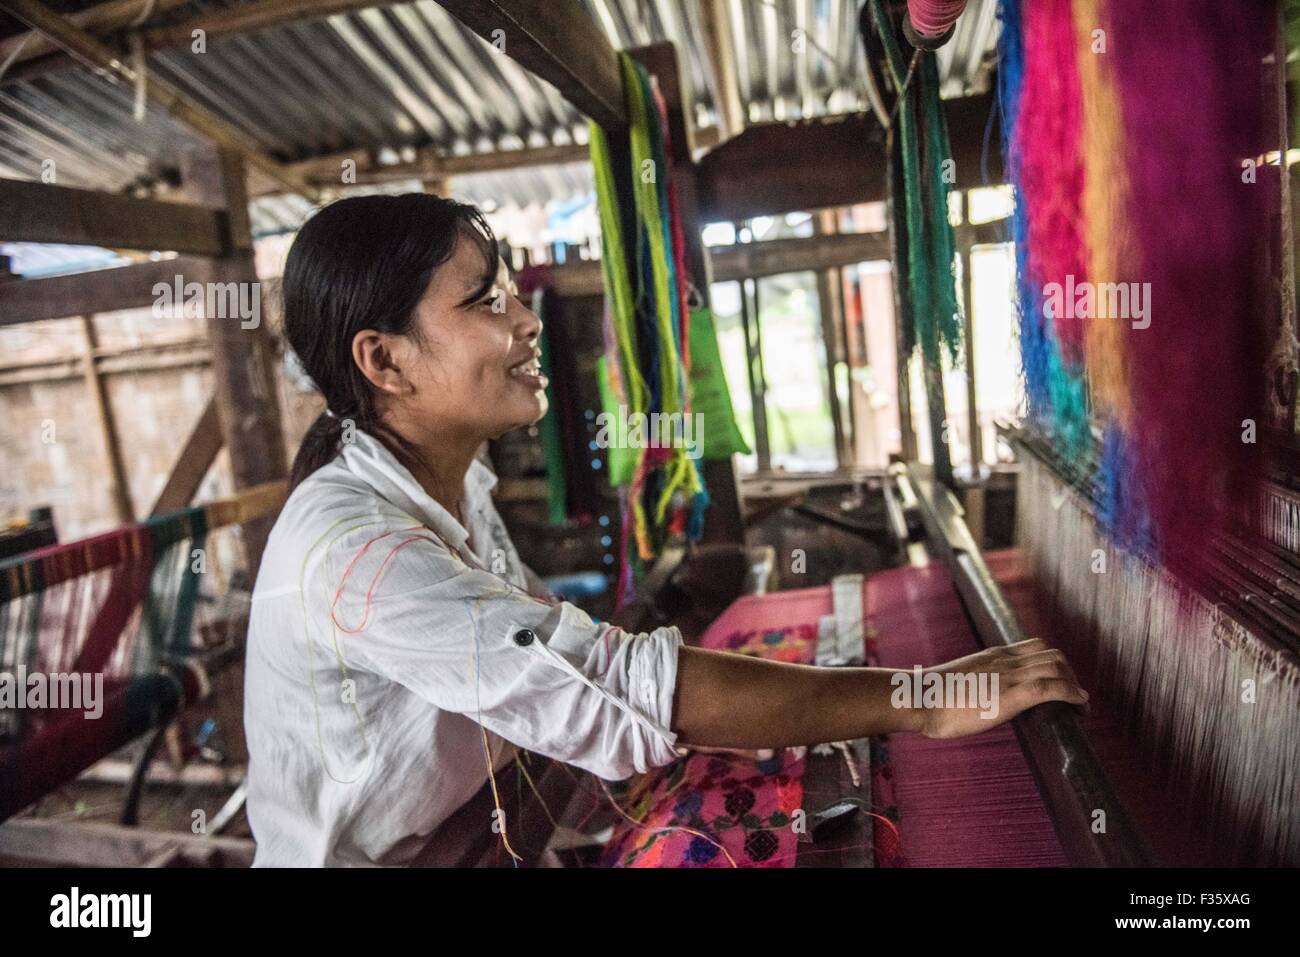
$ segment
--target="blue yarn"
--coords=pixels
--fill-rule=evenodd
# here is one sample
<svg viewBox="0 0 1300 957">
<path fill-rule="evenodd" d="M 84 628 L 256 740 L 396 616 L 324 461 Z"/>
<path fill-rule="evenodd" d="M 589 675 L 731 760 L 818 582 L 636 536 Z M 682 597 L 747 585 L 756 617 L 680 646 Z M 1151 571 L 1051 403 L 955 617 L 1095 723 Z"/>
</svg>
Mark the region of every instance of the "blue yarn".
<svg viewBox="0 0 1300 957">
<path fill-rule="evenodd" d="M 1097 520 L 1104 533 L 1118 545 L 1132 552 L 1155 559 L 1155 549 L 1151 519 L 1130 440 L 1116 424 L 1108 424 L 1104 431 L 1101 457 L 1096 478 L 1100 499 L 1097 510 Z"/>
<path fill-rule="evenodd" d="M 641 361 L 642 371 L 649 395 L 647 413 L 662 411 L 662 391 L 661 387 L 659 338 L 658 329 L 654 317 L 654 283 L 651 248 L 646 236 L 646 230 L 642 226 L 639 230 L 638 255 L 642 287 L 636 312 L 638 329 L 638 343 L 641 347 Z"/>
<path fill-rule="evenodd" d="M 700 490 L 693 496 L 685 529 L 685 535 L 689 541 L 698 541 L 703 534 L 706 511 L 710 503 L 710 497 L 705 486 L 699 459 L 691 459 L 692 467 L 695 471 L 700 483 Z"/>
<path fill-rule="evenodd" d="M 1024 57 L 1022 26 L 1021 0 L 1002 0 L 998 12 L 1003 25 L 999 41 L 998 96 L 1003 115 L 1002 132 L 1005 147 L 1010 140 L 1018 115 L 1020 93 L 1023 85 Z"/>
<path fill-rule="evenodd" d="M 1097 476 L 1098 496 L 1096 515 L 1099 525 L 1108 536 L 1118 539 L 1123 523 L 1123 488 L 1126 483 L 1123 438 L 1117 426 L 1109 425 L 1104 429 L 1100 463 Z"/>
</svg>

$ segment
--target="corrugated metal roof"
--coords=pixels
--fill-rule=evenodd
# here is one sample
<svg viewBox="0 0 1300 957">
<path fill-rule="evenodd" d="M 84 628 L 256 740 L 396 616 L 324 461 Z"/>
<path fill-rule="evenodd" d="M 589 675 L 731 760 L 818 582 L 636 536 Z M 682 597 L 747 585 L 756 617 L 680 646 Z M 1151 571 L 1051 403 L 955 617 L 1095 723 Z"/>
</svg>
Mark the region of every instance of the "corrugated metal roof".
<svg viewBox="0 0 1300 957">
<path fill-rule="evenodd" d="M 357 148 L 433 147 L 455 155 L 572 142 L 585 121 L 558 93 L 468 30 L 432 0 L 419 0 L 209 40 L 203 54 L 182 48 L 151 53 L 147 67 L 247 133 L 265 150 L 286 162 Z M 45 161 L 54 160 L 60 184 L 121 191 L 157 178 L 193 140 L 188 131 L 153 107 L 139 124 L 132 117 L 133 91 L 78 69 L 0 84 L 0 176 L 38 179 Z M 856 34 L 858 0 L 725 0 L 737 58 L 741 103 L 750 123 L 864 109 L 861 45 Z M 683 53 L 685 83 L 700 125 L 715 124 L 718 116 L 697 0 L 581 0 L 617 48 L 671 39 Z M 953 41 L 940 51 L 940 70 L 948 96 L 969 92 L 985 83 L 996 33 L 995 0 L 972 0 Z M 469 199 L 522 203 L 566 198 L 589 186 L 589 173 L 538 168 L 457 178 L 452 191 Z M 255 203 L 259 231 L 291 228 L 306 207 L 290 198 Z M 150 20 L 150 25 L 180 22 L 200 11 L 238 5 L 228 2 L 193 2 Z"/>
</svg>

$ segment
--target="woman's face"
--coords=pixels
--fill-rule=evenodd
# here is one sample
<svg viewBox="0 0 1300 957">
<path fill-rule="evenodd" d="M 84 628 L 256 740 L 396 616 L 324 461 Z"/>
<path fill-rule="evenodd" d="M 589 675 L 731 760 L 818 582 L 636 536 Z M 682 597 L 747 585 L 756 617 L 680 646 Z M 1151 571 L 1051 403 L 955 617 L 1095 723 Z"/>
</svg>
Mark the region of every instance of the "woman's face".
<svg viewBox="0 0 1300 957">
<path fill-rule="evenodd" d="M 462 236 L 451 258 L 435 271 L 429 288 L 417 309 L 418 337 L 406 337 L 407 357 L 398 359 L 411 390 L 403 397 L 407 421 L 422 422 L 478 440 L 492 439 L 515 428 L 535 424 L 547 411 L 546 378 L 540 371 L 540 335 L 543 323 L 521 302 L 504 262 L 499 261 L 495 280 L 477 300 L 465 301 L 483 287 L 484 259 L 480 246 L 467 236 Z"/>
</svg>

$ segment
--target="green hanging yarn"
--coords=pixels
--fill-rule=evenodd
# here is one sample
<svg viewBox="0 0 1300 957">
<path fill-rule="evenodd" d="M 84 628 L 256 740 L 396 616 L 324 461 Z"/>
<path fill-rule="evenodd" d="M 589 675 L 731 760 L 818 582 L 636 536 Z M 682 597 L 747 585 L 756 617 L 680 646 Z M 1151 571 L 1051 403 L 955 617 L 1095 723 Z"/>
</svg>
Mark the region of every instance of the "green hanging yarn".
<svg viewBox="0 0 1300 957">
<path fill-rule="evenodd" d="M 873 14 L 885 51 L 887 65 L 899 98 L 897 120 L 901 141 L 907 233 L 909 276 L 905 277 L 911 294 L 916 339 L 928 364 L 939 364 L 944 353 L 956 363 L 961 351 L 962 329 L 958 311 L 954 271 L 955 241 L 948 215 L 950 148 L 940 100 L 936 60 L 933 53 L 920 52 L 910 73 L 881 0 L 872 0 Z"/>
</svg>

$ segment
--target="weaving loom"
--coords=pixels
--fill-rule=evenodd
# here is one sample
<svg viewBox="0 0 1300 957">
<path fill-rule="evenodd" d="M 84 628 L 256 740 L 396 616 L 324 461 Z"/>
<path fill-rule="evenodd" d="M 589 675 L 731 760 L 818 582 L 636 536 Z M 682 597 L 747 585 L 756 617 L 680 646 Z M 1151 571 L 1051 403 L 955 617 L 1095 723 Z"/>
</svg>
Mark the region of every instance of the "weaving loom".
<svg viewBox="0 0 1300 957">
<path fill-rule="evenodd" d="M 884 506 L 902 558 L 914 550 L 918 515 L 924 522 L 931 561 L 870 576 L 853 602 L 843 579 L 829 587 L 741 599 L 703 634 L 704 647 L 824 664 L 857 660 L 910 671 L 1033 635 L 1065 650 L 1092 698 L 1086 714 L 1061 704 L 1041 705 L 992 732 L 951 742 L 902 735 L 819 754 L 796 749 L 768 756 L 696 753 L 616 791 L 617 815 L 599 863 L 614 866 L 797 866 L 809 864 L 1091 866 L 1294 864 L 1300 861 L 1300 564 L 1296 556 L 1300 504 L 1288 476 L 1261 491 L 1259 450 L 1242 436 L 1263 418 L 1264 317 L 1278 318 L 1279 371 L 1292 376 L 1286 428 L 1294 426 L 1298 351 L 1293 301 L 1271 317 L 1268 276 L 1251 265 L 1279 261 L 1265 240 L 1273 193 L 1241 172 L 1288 143 L 1270 138 L 1261 94 L 1285 59 L 1268 3 L 1234 12 L 1211 0 L 1128 4 L 1114 0 L 1003 0 L 998 83 L 999 126 L 1017 201 L 1008 239 L 1015 244 L 1020 343 L 1028 405 L 1025 427 L 1012 438 L 1023 466 L 1017 502 L 1022 549 L 983 556 L 962 519 L 947 439 L 943 368 L 967 351 L 955 279 L 947 165 L 952 162 L 933 49 L 950 33 L 961 3 L 898 4 L 867 0 L 860 21 L 870 85 L 887 138 L 900 366 L 920 352 L 934 465 L 889 475 Z M 607 283 L 629 390 L 634 397 L 661 369 L 680 372 L 677 355 L 638 345 L 667 255 L 640 248 L 634 269 L 623 252 L 658 232 L 657 206 L 611 182 L 631 165 L 593 134 L 606 246 Z M 628 102 L 650 100 L 643 78 L 627 74 Z M 667 296 L 658 296 L 659 346 L 669 338 Z M 800 814 L 839 825 L 806 833 L 793 826 Z M 1263 538 L 1238 530 L 1265 525 Z M 1215 402 L 1204 399 L 1213 373 Z"/>
<path fill-rule="evenodd" d="M 695 753 L 610 795 L 624 810 L 600 861 L 608 866 L 910 866 L 1203 866 L 1294 862 L 1284 846 L 1296 807 L 1280 794 L 1240 787 L 1236 830 L 1228 830 L 1222 807 L 1207 827 L 1210 799 L 1178 773 L 1179 761 L 1160 760 L 1159 746 L 1132 717 L 1123 692 L 1095 670 L 1079 667 L 1082 681 L 1095 692 L 1084 715 L 1060 704 L 1043 705 L 992 731 L 955 741 L 900 734 L 834 749 L 829 756 L 794 748 L 757 760 L 734 754 Z M 699 639 L 702 646 L 790 661 L 826 661 L 827 619 L 842 619 L 831 633 L 855 637 L 866 663 L 905 670 L 969 655 L 984 646 L 1036 636 L 1077 655 L 1078 633 L 1062 626 L 1059 611 L 1030 575 L 1021 550 L 979 555 L 950 495 L 913 476 L 932 560 L 919 567 L 895 568 L 853 582 L 851 575 L 828 586 L 741 598 Z M 842 612 L 844 586 L 859 588 L 862 620 L 857 630 Z M 1295 756 L 1281 753 L 1273 743 L 1279 774 L 1295 773 Z M 600 811 L 600 794 L 576 803 L 590 816 Z M 811 819 L 806 834 L 791 827 L 797 810 Z M 1242 782 L 1260 783 L 1260 770 Z"/>
<path fill-rule="evenodd" d="M 285 497 L 284 483 L 269 483 L 227 500 L 184 509 L 76 542 L 52 545 L 0 563 L 0 672 L 15 700 L 0 695 L 0 820 L 6 819 L 145 732 L 165 725 L 184 703 L 195 701 L 206 693 L 210 663 L 197 656 L 192 642 L 210 532 L 275 512 Z M 55 687 L 85 687 L 87 678 L 102 690 L 92 714 L 78 694 L 75 707 L 53 697 Z M 50 693 L 25 707 L 16 698 L 39 686 Z"/>
</svg>

